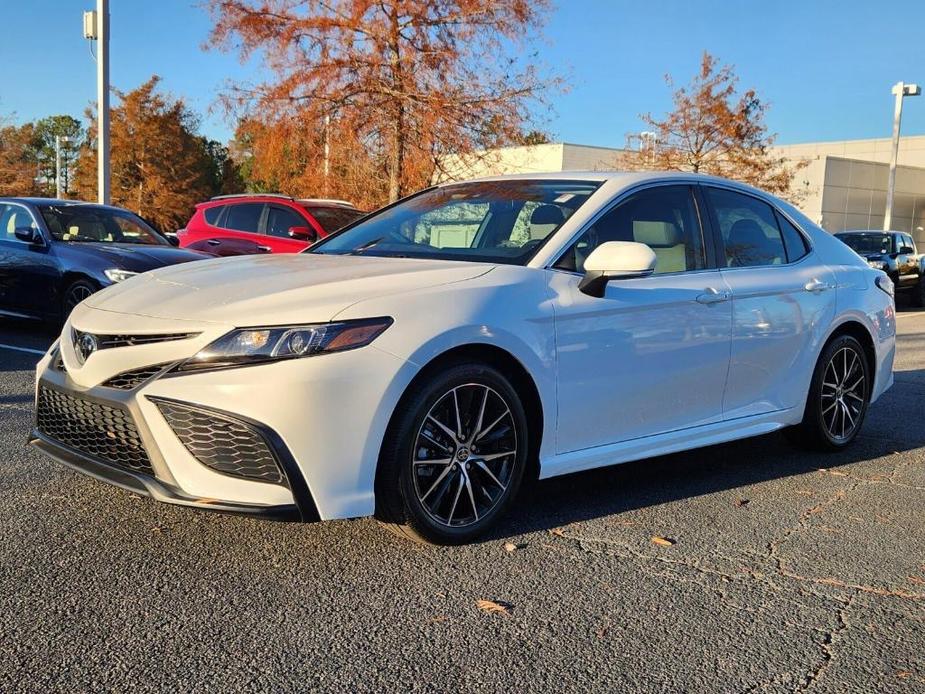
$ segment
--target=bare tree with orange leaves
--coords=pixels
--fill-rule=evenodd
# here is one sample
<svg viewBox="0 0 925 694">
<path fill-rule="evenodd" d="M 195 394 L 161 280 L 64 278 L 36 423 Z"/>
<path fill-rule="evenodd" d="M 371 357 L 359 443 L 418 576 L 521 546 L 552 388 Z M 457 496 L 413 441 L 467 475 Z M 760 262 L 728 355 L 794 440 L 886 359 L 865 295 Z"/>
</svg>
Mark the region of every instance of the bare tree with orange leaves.
<svg viewBox="0 0 925 694">
<path fill-rule="evenodd" d="M 792 185 L 796 173 L 806 164 L 790 164 L 772 151 L 776 135 L 769 133 L 764 118 L 768 108 L 753 89 L 738 93 L 738 80 L 731 65 L 719 65 L 717 59 L 704 51 L 699 72 L 688 85 L 676 89 L 673 96 L 674 110 L 658 120 L 649 113 L 640 117 L 651 130 L 642 140 L 638 149 L 628 151 L 619 156 L 617 164 L 620 168 L 691 171 L 735 179 L 792 199 L 800 197 Z M 666 80 L 669 86 L 674 87 L 673 79 L 667 75 Z"/>
<path fill-rule="evenodd" d="M 393 201 L 411 189 L 427 184 L 438 161 L 447 153 L 465 153 L 504 144 L 518 137 L 531 118 L 530 104 L 556 81 L 542 76 L 535 66 L 510 55 L 507 46 L 539 32 L 550 3 L 546 0 L 243 0 L 206 0 L 215 22 L 209 45 L 239 52 L 243 60 L 259 54 L 272 77 L 262 84 L 235 84 L 224 96 L 230 110 L 243 109 L 255 132 L 262 130 L 262 139 L 250 142 L 253 149 L 274 148 L 285 156 L 307 155 L 304 165 L 317 170 L 325 141 L 333 153 L 340 145 L 352 160 L 369 159 L 355 171 L 374 189 L 384 188 L 383 198 Z"/>
</svg>

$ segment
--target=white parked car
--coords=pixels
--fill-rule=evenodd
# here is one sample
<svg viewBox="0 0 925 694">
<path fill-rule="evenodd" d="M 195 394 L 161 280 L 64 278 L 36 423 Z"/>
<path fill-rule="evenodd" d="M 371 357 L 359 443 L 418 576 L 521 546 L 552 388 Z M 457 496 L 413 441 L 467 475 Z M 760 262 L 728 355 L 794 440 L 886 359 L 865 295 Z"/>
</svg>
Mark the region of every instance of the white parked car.
<svg viewBox="0 0 925 694">
<path fill-rule="evenodd" d="M 554 476 L 790 428 L 819 449 L 843 449 L 857 436 L 869 405 L 891 386 L 896 326 L 891 281 L 788 204 L 744 185 L 710 177 L 657 173 L 563 173 L 486 179 L 433 187 L 386 208 L 297 255 L 227 258 L 154 270 L 101 291 L 75 308 L 58 341 L 38 365 L 35 446 L 80 471 L 162 501 L 229 512 L 326 520 L 373 514 L 415 536 L 441 544 L 469 541 L 493 526 L 513 500 L 524 475 Z"/>
</svg>

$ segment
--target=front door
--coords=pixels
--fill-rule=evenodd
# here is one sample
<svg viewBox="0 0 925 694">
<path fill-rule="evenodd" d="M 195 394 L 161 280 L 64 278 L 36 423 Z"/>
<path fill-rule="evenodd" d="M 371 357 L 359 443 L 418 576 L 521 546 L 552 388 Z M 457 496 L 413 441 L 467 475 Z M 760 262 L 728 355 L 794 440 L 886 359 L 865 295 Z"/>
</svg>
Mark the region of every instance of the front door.
<svg viewBox="0 0 925 694">
<path fill-rule="evenodd" d="M 549 271 L 549 285 L 555 310 L 558 371 L 558 453 L 564 453 L 721 421 L 723 392 L 729 363 L 731 302 L 720 272 L 709 263 L 693 189 L 685 184 L 646 188 L 622 200 L 593 223 Z M 658 259 L 653 277 L 610 281 L 602 298 L 590 297 L 578 290 L 584 259 L 599 244 L 608 241 L 635 241 L 649 244 Z"/>
</svg>

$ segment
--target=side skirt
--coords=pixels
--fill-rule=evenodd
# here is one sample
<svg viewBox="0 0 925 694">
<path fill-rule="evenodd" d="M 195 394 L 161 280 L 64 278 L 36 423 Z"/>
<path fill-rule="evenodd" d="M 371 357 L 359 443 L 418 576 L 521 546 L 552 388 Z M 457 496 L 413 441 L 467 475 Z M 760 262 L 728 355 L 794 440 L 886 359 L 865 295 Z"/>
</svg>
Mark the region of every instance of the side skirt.
<svg viewBox="0 0 925 694">
<path fill-rule="evenodd" d="M 766 434 L 799 422 L 802 416 L 800 407 L 782 410 L 675 431 L 551 456 L 540 461 L 540 479 L 601 467 L 639 460 Z"/>
</svg>

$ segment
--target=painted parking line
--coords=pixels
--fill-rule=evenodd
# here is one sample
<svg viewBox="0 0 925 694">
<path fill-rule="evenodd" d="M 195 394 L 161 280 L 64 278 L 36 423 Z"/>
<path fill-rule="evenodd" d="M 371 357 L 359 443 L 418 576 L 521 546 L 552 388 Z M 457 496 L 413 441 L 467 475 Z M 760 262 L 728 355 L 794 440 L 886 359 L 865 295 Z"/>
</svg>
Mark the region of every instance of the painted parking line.
<svg viewBox="0 0 925 694">
<path fill-rule="evenodd" d="M 40 350 L 29 348 L 11 345 L 0 343 L 0 348 L 18 351 L 37 355 L 42 356 L 46 353 L 44 350 Z"/>
</svg>

